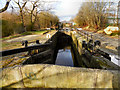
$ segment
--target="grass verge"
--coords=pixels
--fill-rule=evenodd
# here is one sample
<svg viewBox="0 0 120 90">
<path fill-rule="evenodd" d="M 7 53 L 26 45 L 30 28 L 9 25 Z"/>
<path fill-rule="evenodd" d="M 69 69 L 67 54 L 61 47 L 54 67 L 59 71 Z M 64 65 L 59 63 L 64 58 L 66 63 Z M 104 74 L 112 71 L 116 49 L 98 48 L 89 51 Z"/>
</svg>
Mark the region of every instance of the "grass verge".
<svg viewBox="0 0 120 90">
<path fill-rule="evenodd" d="M 6 40 L 18 37 L 28 35 L 41 34 L 42 34 L 48 30 L 43 30 L 41 31 L 28 31 L 23 33 L 10 36 L 2 38 L 1 40 Z"/>
</svg>

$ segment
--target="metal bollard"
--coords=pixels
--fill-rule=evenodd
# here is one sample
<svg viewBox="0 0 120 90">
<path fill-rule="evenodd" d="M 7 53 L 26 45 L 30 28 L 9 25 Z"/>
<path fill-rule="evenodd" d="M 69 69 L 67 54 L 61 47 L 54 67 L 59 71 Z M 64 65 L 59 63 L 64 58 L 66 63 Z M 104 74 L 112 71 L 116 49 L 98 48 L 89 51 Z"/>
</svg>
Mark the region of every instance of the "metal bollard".
<svg viewBox="0 0 120 90">
<path fill-rule="evenodd" d="M 100 47 L 101 46 L 101 42 L 98 40 L 97 39 L 94 43 L 94 52 L 98 52 L 97 51 Z"/>
<path fill-rule="evenodd" d="M 40 44 L 38 39 L 37 41 L 36 39 L 36 44 Z"/>
<path fill-rule="evenodd" d="M 93 36 L 91 33 L 91 38 L 92 40 Z"/>
<path fill-rule="evenodd" d="M 101 42 L 98 40 L 97 39 L 94 43 L 94 47 L 97 46 L 101 46 Z"/>
<path fill-rule="evenodd" d="M 24 41 L 22 41 L 22 46 L 26 45 L 24 46 L 27 47 L 28 45 L 28 41 L 26 40 Z"/>
<path fill-rule="evenodd" d="M 88 32 L 87 34 L 87 42 L 88 40 Z"/>
<path fill-rule="evenodd" d="M 25 43 L 25 47 L 29 46 L 28 45 L 28 41 L 26 39 Z"/>
<path fill-rule="evenodd" d="M 93 47 L 94 49 L 93 44 L 93 40 L 91 38 L 87 44 L 87 48 L 90 50 L 92 50 L 91 53 L 93 51 Z"/>
<path fill-rule="evenodd" d="M 87 49 L 87 45 L 86 41 L 82 41 L 82 48 L 83 48 Z"/>
<path fill-rule="evenodd" d="M 86 34 L 84 31 L 84 39 Z"/>
<path fill-rule="evenodd" d="M 26 40 L 24 41 L 22 41 L 22 46 L 24 46 L 25 44 L 25 48 L 28 47 L 28 41 Z M 28 50 L 28 55 L 31 55 L 31 50 Z"/>
</svg>

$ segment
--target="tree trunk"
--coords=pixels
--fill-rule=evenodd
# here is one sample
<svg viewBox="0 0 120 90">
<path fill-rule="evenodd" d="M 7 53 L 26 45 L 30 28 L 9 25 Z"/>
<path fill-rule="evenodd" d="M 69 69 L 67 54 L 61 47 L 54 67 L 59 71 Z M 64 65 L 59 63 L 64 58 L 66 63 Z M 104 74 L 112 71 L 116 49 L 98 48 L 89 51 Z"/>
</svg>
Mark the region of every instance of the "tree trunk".
<svg viewBox="0 0 120 90">
<path fill-rule="evenodd" d="M 26 32 L 26 29 L 24 23 L 24 19 L 22 10 L 20 10 L 21 20 L 22 26 L 23 28 L 23 32 Z"/>
</svg>

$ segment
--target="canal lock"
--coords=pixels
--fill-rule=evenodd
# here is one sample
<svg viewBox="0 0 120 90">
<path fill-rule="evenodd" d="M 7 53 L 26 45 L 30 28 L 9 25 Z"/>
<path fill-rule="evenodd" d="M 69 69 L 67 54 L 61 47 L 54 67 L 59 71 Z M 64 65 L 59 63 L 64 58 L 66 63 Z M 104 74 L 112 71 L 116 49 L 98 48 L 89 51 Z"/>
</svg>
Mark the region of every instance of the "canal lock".
<svg viewBox="0 0 120 90">
<path fill-rule="evenodd" d="M 94 55 L 93 57 L 88 51 L 87 54 L 85 54 L 83 53 L 82 44 L 82 40 L 80 44 L 80 42 L 78 42 L 77 38 L 76 38 L 70 34 L 71 35 L 66 34 L 63 32 L 56 32 L 47 42 L 47 43 L 51 41 L 52 41 L 52 43 L 50 47 L 48 48 L 43 48 L 45 49 L 41 51 L 45 51 L 40 53 L 41 54 L 31 56 L 28 60 L 27 60 L 22 64 L 52 64 L 64 66 L 78 67 L 91 68 L 99 69 L 103 69 L 100 64 L 94 57 L 93 59 Z"/>
<path fill-rule="evenodd" d="M 47 43 L 52 42 L 51 46 L 49 47 L 44 48 L 40 49 L 40 53 L 34 55 L 30 55 L 32 56 L 26 60 L 23 64 L 23 65 L 30 64 L 52 64 L 66 66 L 76 66 L 75 56 L 72 46 L 72 40 L 71 36 L 61 32 L 58 32 L 52 36 L 48 41 L 45 42 Z"/>
</svg>

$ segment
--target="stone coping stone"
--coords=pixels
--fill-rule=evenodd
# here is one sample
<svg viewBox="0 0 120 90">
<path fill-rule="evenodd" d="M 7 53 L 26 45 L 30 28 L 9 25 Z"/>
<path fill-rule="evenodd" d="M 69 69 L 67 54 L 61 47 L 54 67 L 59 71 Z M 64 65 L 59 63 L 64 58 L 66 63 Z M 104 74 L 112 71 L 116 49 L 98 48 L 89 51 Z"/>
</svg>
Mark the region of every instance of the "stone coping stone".
<svg viewBox="0 0 120 90">
<path fill-rule="evenodd" d="M 0 74 L 0 82 L 3 82 L 1 83 L 0 83 L 0 87 L 4 87 L 8 86 L 9 88 L 9 86 L 18 88 L 24 88 L 24 86 L 22 80 L 22 76 L 21 72 L 20 67 L 17 67 L 13 68 L 7 68 L 1 71 Z M 12 85 L 13 86 L 11 86 L 11 85 Z"/>
<path fill-rule="evenodd" d="M 83 68 L 70 67 L 54 65 L 46 64 L 31 64 L 29 65 L 25 65 L 21 67 L 10 68 L 4 69 L 5 70 L 1 71 L 2 75 L 0 79 L 1 83 L 2 81 L 2 85 L 0 85 L 0 87 L 20 88 L 56 88 L 118 88 L 119 82 L 120 73 L 116 72 L 118 71 L 102 70 L 97 69 Z"/>
</svg>

